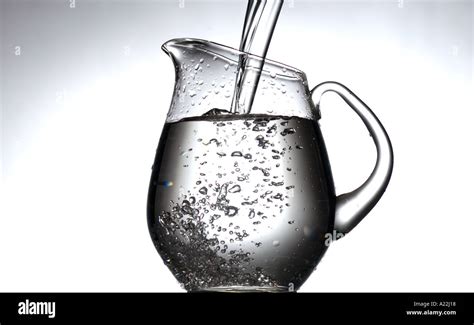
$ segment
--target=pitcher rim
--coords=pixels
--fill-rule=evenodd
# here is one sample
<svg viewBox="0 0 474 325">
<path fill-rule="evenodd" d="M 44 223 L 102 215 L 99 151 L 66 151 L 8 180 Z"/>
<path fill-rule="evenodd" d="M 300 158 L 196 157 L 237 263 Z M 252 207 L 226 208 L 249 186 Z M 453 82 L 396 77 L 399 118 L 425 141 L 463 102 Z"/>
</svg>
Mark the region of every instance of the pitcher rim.
<svg viewBox="0 0 474 325">
<path fill-rule="evenodd" d="M 169 40 L 162 44 L 161 49 L 169 55 L 170 51 L 168 51 L 166 45 L 170 43 L 184 43 L 188 42 L 202 45 L 209 44 L 220 47 L 226 49 L 235 54 L 240 55 L 247 55 L 251 58 L 264 61 L 264 64 L 267 63 L 271 65 L 286 69 L 300 75 L 304 79 L 306 79 L 306 74 L 301 70 L 292 66 L 270 59 L 261 57 L 257 55 L 246 52 L 241 51 L 232 47 L 215 42 L 197 38 L 174 38 Z M 221 55 L 210 50 L 209 52 L 217 55 Z M 283 76 L 285 73 L 284 71 L 283 73 L 278 73 Z"/>
</svg>

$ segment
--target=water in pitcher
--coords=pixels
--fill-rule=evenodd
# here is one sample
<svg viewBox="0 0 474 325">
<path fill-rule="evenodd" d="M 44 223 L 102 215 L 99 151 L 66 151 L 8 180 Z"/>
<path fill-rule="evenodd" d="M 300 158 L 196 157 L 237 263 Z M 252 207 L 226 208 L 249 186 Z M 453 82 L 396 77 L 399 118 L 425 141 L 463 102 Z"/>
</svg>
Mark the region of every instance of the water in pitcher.
<svg viewBox="0 0 474 325">
<path fill-rule="evenodd" d="M 326 249 L 324 238 L 331 228 L 331 202 L 334 196 L 327 157 L 322 157 L 319 148 L 321 134 L 314 121 L 303 118 L 228 114 L 221 114 L 218 109 L 205 116 L 187 119 L 165 125 L 156 156 L 149 193 L 148 220 L 151 235 L 155 245 L 166 264 L 186 290 L 190 291 L 206 289 L 284 291 L 298 288 L 310 274 Z"/>
</svg>

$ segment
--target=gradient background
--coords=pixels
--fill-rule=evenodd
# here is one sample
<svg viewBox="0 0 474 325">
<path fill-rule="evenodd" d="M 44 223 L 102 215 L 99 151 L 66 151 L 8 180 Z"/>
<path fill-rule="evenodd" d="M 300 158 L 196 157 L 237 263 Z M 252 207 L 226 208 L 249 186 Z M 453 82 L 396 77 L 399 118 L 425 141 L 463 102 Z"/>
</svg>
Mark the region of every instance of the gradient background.
<svg viewBox="0 0 474 325">
<path fill-rule="evenodd" d="M 175 37 L 196 37 L 238 47 L 246 5 L 246 1 L 178 1 L 0 0 L 1 44 L 0 82 L 1 102 L 0 291 L 180 291 L 179 285 L 157 255 L 148 233 L 145 212 L 148 183 L 156 147 L 172 95 L 174 76 L 173 64 L 160 49 L 162 43 Z M 286 0 L 267 57 L 298 67 L 307 73 L 311 87 L 325 80 L 335 80 L 347 85 L 373 109 L 385 126 L 393 142 L 395 157 L 393 177 L 384 197 L 363 222 L 345 238 L 334 243 L 302 291 L 474 291 L 474 235 L 474 216 L 472 205 L 474 166 L 473 1 L 290 1 Z M 374 145 L 363 125 L 338 96 L 329 93 L 323 101 L 321 126 L 326 139 L 338 194 L 357 187 L 368 176 L 375 161 Z"/>
</svg>

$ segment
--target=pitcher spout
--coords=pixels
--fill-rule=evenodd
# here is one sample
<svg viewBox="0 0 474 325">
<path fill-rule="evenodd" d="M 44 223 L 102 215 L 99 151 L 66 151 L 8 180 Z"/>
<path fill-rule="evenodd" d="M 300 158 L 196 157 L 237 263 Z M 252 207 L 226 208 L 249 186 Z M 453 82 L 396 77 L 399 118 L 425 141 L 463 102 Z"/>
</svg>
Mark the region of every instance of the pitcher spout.
<svg viewBox="0 0 474 325">
<path fill-rule="evenodd" d="M 233 91 L 235 87 L 235 80 L 239 57 L 239 51 L 214 43 L 199 39 L 179 38 L 170 40 L 162 45 L 162 49 L 172 60 L 175 70 L 175 87 L 170 111 L 167 118 L 167 122 L 173 122 L 190 116 L 203 115 L 214 109 L 230 110 Z"/>
<path fill-rule="evenodd" d="M 187 39 L 173 39 L 164 43 L 161 48 L 171 59 L 173 63 L 176 70 L 178 70 L 178 69 L 181 64 L 182 59 L 183 61 L 183 42 Z"/>
<path fill-rule="evenodd" d="M 176 38 L 178 39 L 173 39 L 169 40 L 163 44 L 162 44 L 161 48 L 166 54 L 172 58 L 174 58 L 179 57 L 184 47 L 192 45 L 194 43 L 196 43 L 195 40 L 184 38 Z"/>
<path fill-rule="evenodd" d="M 175 70 L 175 84 L 173 97 L 170 110 L 166 122 L 175 122 L 185 118 L 206 115 L 211 111 L 232 112 L 232 104 L 240 62 L 245 55 L 246 60 L 246 68 L 253 69 L 261 64 L 262 58 L 219 44 L 200 39 L 179 38 L 168 41 L 162 45 L 162 50 L 172 59 Z M 314 111 L 309 99 L 309 94 L 305 74 L 299 70 L 286 65 L 265 59 L 262 72 L 262 81 L 257 89 L 257 95 L 252 106 L 252 114 L 268 114 L 270 109 L 275 114 L 312 118 Z M 264 95 L 276 84 L 285 83 L 285 90 L 281 96 Z M 292 107 L 299 107 L 296 112 L 288 111 Z"/>
<path fill-rule="evenodd" d="M 173 61 L 178 66 L 184 63 L 193 63 L 194 58 L 199 57 L 198 61 L 212 61 L 206 63 L 206 67 L 210 67 L 211 62 L 215 61 L 219 58 L 229 62 L 230 64 L 234 63 L 238 63 L 240 53 L 236 50 L 219 44 L 200 39 L 180 38 L 176 38 L 168 41 L 162 45 L 162 49 Z M 188 57 L 190 62 L 185 62 Z M 199 64 L 204 62 L 195 62 Z"/>
</svg>

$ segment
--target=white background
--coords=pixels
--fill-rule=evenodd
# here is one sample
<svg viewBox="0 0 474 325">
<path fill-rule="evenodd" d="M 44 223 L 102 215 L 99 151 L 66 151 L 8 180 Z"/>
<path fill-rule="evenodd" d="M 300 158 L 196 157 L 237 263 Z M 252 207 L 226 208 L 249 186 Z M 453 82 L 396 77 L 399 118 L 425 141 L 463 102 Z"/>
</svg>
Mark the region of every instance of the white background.
<svg viewBox="0 0 474 325">
<path fill-rule="evenodd" d="M 174 37 L 198 37 L 237 47 L 246 6 L 244 1 L 76 1 L 76 8 L 70 8 L 70 1 L 23 1 L 1 0 L 1 154 L 0 239 L 0 291 L 181 291 L 180 287 L 160 259 L 149 237 L 146 221 L 146 199 L 152 161 L 172 94 L 174 75 L 172 63 L 160 49 L 162 43 Z M 315 272 L 300 291 L 474 291 L 474 235 L 474 215 L 472 207 L 473 167 L 473 1 L 301 1 L 285 2 L 268 57 L 306 71 L 311 87 L 325 80 L 335 80 L 347 85 L 372 108 L 385 126 L 393 142 L 395 162 L 392 180 L 384 196 L 366 219 L 347 236 L 331 246 Z M 328 94 L 323 101 L 321 127 L 326 139 L 338 194 L 357 187 L 368 176 L 375 161 L 374 146 L 361 122 L 337 96 Z"/>
</svg>

